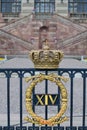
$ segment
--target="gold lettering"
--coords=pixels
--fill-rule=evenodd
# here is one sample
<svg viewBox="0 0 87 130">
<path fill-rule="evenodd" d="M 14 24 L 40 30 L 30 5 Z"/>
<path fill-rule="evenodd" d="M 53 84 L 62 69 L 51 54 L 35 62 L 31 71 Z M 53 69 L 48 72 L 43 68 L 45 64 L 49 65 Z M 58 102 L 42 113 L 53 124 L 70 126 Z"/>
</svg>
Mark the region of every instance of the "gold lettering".
<svg viewBox="0 0 87 130">
<path fill-rule="evenodd" d="M 45 105 L 48 105 L 48 95 L 45 95 Z"/>
<path fill-rule="evenodd" d="M 37 104 L 36 104 L 37 106 L 40 102 L 41 105 L 44 105 L 42 101 L 42 99 L 44 96 L 43 94 L 41 97 L 38 95 L 36 95 L 36 96 L 38 100 Z"/>
<path fill-rule="evenodd" d="M 50 100 L 53 105 L 54 105 L 55 101 L 56 103 L 57 96 L 57 94 L 53 100 L 52 95 L 49 95 Z"/>
<path fill-rule="evenodd" d="M 52 96 L 53 95 L 41 95 L 43 96 L 36 95 L 36 96 L 38 100 L 39 101 L 35 104 L 37 105 L 41 104 L 39 105 L 50 105 L 48 103 L 50 99 L 52 105 L 54 105 L 57 99 L 58 95 L 55 95 L 54 100 Z M 43 97 L 45 101 L 45 102 L 42 101 Z"/>
</svg>

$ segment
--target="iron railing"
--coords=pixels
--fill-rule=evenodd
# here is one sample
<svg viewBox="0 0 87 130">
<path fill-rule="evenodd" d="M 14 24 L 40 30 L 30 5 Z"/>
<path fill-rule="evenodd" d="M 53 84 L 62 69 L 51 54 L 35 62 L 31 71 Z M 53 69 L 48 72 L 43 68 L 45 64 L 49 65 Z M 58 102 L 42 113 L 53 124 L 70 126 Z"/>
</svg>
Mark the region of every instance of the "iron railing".
<svg viewBox="0 0 87 130">
<path fill-rule="evenodd" d="M 26 69 L 8 69 L 4 68 L 6 69 L 0 69 L 0 91 L 1 89 L 0 96 L 0 116 L 0 130 L 28 130 L 33 130 L 33 129 L 37 130 L 41 129 L 42 130 L 52 130 L 50 129 L 56 130 L 60 129 L 62 130 L 66 129 L 67 130 L 72 130 L 70 129 L 77 130 L 75 129 L 82 130 L 87 130 L 87 93 L 87 69 L 71 69 L 67 68 L 51 69 L 36 69 L 32 68 Z M 66 114 L 69 120 L 66 122 L 57 126 L 49 127 L 51 126 L 38 126 L 33 124 L 29 124 L 26 122 L 24 122 L 24 113 L 26 113 L 26 111 L 24 107 L 25 106 L 24 101 L 25 103 L 25 93 L 26 89 L 25 89 L 28 85 L 25 83 L 24 78 L 30 75 L 34 75 L 38 73 L 43 73 L 47 75 L 49 73 L 55 73 L 62 76 L 62 75 L 69 78 L 69 80 L 65 85 L 67 89 L 68 97 L 68 106 Z M 46 105 L 45 108 L 45 118 L 49 118 L 47 116 L 47 111 L 48 109 Z M 45 93 L 47 93 L 47 88 L 48 84 L 46 80 L 45 85 Z M 58 112 L 60 108 L 61 107 L 59 103 L 58 105 Z M 35 111 L 35 106 L 33 106 L 33 110 Z M 15 120 L 13 119 L 14 117 L 16 121 L 17 119 L 17 122 L 11 120 Z M 20 115 L 16 117 L 16 115 Z M 5 115 L 5 119 L 4 117 Z"/>
</svg>

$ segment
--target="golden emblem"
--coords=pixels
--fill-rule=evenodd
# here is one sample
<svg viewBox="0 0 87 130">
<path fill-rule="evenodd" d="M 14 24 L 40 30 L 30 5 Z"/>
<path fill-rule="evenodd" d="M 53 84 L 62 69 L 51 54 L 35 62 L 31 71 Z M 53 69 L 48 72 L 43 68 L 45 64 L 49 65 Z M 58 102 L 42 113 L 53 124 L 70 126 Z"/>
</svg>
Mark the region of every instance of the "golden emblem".
<svg viewBox="0 0 87 130">
<path fill-rule="evenodd" d="M 51 126 L 62 123 L 63 122 L 67 120 L 67 117 L 63 117 L 63 115 L 66 111 L 67 107 L 67 91 L 65 87 L 62 82 L 62 79 L 65 83 L 67 80 L 68 79 L 63 77 L 52 73 L 52 74 L 47 75 L 41 74 L 29 77 L 26 78 L 26 82 L 32 81 L 31 82 L 29 86 L 26 91 L 26 107 L 27 111 L 31 117 L 26 116 L 25 120 L 29 122 L 41 125 L 47 125 Z M 40 116 L 39 116 L 33 111 L 32 106 L 33 100 L 32 102 L 33 98 L 32 100 L 32 94 L 33 90 L 38 83 L 43 81 L 44 80 L 48 80 L 55 83 L 58 87 L 60 90 L 61 98 L 60 102 L 61 100 L 61 108 L 59 112 L 60 113 L 58 113 L 54 116 L 48 119 L 47 120 Z M 58 68 L 58 66 L 63 57 L 63 52 L 59 50 L 50 50 L 48 44 L 47 39 L 43 45 L 43 49 L 39 50 L 31 50 L 29 54 L 29 55 L 32 60 L 34 64 L 36 69 L 38 68 L 43 69 L 53 69 Z M 54 104 L 58 96 L 57 94 L 53 100 L 52 95 L 43 95 L 40 97 L 37 95 L 38 100 L 41 105 L 48 105 L 48 97 L 53 105 Z M 44 103 L 40 100 L 44 97 L 45 97 L 45 104 L 42 104 Z M 37 103 L 38 105 L 38 102 Z"/>
<path fill-rule="evenodd" d="M 26 82 L 29 82 L 31 80 L 33 81 L 31 82 L 29 87 L 27 88 L 26 93 L 26 107 L 27 111 L 32 118 L 31 118 L 27 116 L 25 119 L 26 121 L 37 124 L 42 125 L 48 125 L 52 126 L 58 124 L 59 124 L 67 120 L 67 117 L 62 117 L 65 112 L 67 108 L 67 91 L 62 82 L 61 81 L 62 79 L 65 83 L 67 80 L 68 79 L 61 76 L 54 74 L 45 75 L 43 74 L 38 74 L 40 75 L 36 75 L 29 78 L 26 78 Z M 52 82 L 53 82 L 59 87 L 61 95 L 61 108 L 58 114 L 52 117 L 47 120 L 46 120 L 43 118 L 34 113 L 33 109 L 32 108 L 32 92 L 35 87 L 37 84 L 38 83 L 44 81 L 42 80 L 46 80 L 46 79 Z"/>
<path fill-rule="evenodd" d="M 35 68 L 46 69 L 51 69 L 58 68 L 58 66 L 64 55 L 62 51 L 58 50 L 50 50 L 48 45 L 48 41 L 46 40 L 43 45 L 43 48 L 40 50 L 32 50 L 29 52 L 29 56 L 33 62 L 35 67 Z"/>
</svg>

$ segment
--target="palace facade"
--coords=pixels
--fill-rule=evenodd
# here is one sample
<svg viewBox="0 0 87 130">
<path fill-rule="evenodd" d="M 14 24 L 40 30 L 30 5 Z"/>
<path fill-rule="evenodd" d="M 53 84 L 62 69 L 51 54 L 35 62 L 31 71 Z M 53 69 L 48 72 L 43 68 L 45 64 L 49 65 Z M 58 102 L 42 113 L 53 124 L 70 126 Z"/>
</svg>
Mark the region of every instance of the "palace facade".
<svg viewBox="0 0 87 130">
<path fill-rule="evenodd" d="M 50 47 L 52 49 L 59 49 L 63 50 L 66 55 L 87 55 L 87 26 L 86 22 L 87 18 L 87 0 L 36 0 L 0 0 L 0 11 L 1 9 L 0 18 L 0 55 L 13 55 L 24 54 L 28 54 L 29 50 L 34 49 L 41 49 L 45 40 L 47 39 Z"/>
</svg>

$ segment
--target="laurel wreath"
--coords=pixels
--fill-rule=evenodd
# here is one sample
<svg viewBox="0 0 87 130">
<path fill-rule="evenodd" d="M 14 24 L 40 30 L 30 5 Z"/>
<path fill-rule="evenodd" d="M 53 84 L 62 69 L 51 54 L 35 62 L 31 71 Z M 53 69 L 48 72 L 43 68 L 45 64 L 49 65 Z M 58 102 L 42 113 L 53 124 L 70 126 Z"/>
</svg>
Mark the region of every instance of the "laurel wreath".
<svg viewBox="0 0 87 130">
<path fill-rule="evenodd" d="M 25 79 L 27 83 L 28 82 L 31 80 L 32 80 L 32 81 L 28 87 L 26 91 L 26 109 L 29 114 L 29 116 L 30 114 L 32 118 L 31 118 L 27 116 L 25 119 L 27 121 L 31 123 L 33 123 L 41 125 L 48 125 L 52 126 L 58 124 L 59 124 L 69 119 L 66 117 L 62 117 L 65 112 L 67 108 L 67 91 L 65 87 L 61 81 L 62 80 L 66 82 L 67 80 L 68 79 L 61 76 L 54 74 L 45 75 L 43 74 L 38 74 L 40 75 L 36 75 L 29 78 L 29 77 Z M 44 80 L 48 80 L 52 82 L 57 83 L 55 84 L 59 87 L 61 95 L 61 108 L 59 112 L 60 113 L 58 113 L 54 116 L 50 118 L 47 120 L 46 121 L 43 117 L 39 116 L 35 113 L 34 112 L 32 108 L 32 92 L 35 87 L 37 84 L 38 83 L 43 81 Z"/>
</svg>

